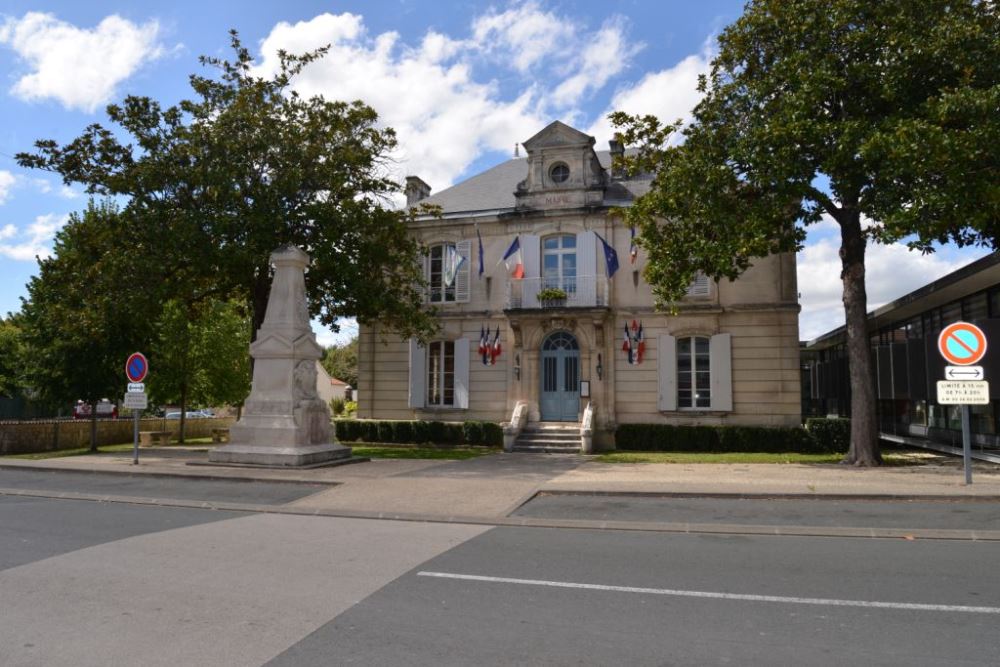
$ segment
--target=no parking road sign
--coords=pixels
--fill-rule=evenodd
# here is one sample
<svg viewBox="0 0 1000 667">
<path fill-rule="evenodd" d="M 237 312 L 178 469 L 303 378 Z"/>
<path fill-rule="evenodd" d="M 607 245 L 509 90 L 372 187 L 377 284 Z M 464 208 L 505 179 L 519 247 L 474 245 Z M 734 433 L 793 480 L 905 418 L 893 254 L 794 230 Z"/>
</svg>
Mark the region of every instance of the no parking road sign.
<svg viewBox="0 0 1000 667">
<path fill-rule="evenodd" d="M 965 322 L 958 322 L 945 327 L 939 336 L 938 343 L 939 350 L 944 359 L 951 364 L 962 366 L 977 364 L 986 353 L 987 345 L 986 336 L 978 326 Z"/>
<path fill-rule="evenodd" d="M 139 383 L 143 381 L 148 371 L 148 362 L 146 358 L 142 353 L 137 352 L 130 355 L 127 360 L 125 366 L 126 375 L 130 382 L 135 383 Z"/>
</svg>

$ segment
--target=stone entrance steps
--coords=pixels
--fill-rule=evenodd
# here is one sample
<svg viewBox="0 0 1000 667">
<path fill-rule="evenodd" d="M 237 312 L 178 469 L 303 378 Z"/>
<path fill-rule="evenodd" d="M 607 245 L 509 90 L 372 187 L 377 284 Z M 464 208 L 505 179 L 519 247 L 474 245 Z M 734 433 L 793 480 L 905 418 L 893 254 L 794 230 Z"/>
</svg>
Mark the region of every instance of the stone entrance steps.
<svg viewBox="0 0 1000 667">
<path fill-rule="evenodd" d="M 553 423 L 535 423 L 526 425 L 519 435 L 513 447 L 513 452 L 548 453 L 580 453 L 582 449 L 579 424 L 573 423 Z"/>
</svg>

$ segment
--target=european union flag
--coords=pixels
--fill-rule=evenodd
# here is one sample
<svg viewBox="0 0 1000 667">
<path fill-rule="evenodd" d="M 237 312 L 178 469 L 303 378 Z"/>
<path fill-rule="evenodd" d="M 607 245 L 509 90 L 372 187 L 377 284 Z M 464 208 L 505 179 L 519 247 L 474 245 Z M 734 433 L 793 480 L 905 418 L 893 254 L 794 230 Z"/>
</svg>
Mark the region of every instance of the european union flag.
<svg viewBox="0 0 1000 667">
<path fill-rule="evenodd" d="M 618 269 L 620 267 L 616 250 L 607 243 L 604 238 L 595 232 L 595 236 L 601 241 L 606 263 L 606 269 L 607 277 L 611 278 Z"/>
</svg>

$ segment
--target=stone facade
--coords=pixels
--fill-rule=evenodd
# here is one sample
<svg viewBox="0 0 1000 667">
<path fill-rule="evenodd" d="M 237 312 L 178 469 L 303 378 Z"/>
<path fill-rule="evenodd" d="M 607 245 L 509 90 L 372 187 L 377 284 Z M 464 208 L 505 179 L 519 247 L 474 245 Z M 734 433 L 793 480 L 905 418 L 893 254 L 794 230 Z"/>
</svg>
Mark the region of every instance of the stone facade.
<svg viewBox="0 0 1000 667">
<path fill-rule="evenodd" d="M 362 326 L 360 331 L 358 401 L 361 418 L 509 421 L 518 402 L 526 403 L 529 422 L 580 422 L 588 405 L 592 411 L 597 446 L 611 446 L 617 423 L 730 424 L 788 426 L 800 423 L 800 388 L 795 257 L 791 253 L 762 259 L 736 282 L 696 281 L 674 315 L 654 311 L 651 289 L 642 279 L 643 253 L 630 263 L 630 230 L 608 216 L 612 207 L 626 206 L 649 189 L 649 178 L 625 179 L 611 172 L 610 152 L 595 152 L 593 138 L 556 121 L 524 143 L 528 158 L 514 159 L 422 201 L 442 207 L 443 216 L 417 219 L 411 232 L 430 248 L 424 271 L 430 282 L 428 299 L 440 312 L 441 333 L 427 348 Z M 629 363 L 623 348 L 625 328 L 635 322 L 642 325 L 645 352 L 640 363 Z M 499 327 L 502 354 L 483 365 L 478 350 L 482 330 L 488 328 L 491 344 Z M 520 279 L 500 259 L 517 238 L 524 274 Z M 568 293 L 565 303 L 553 305 L 537 299 L 540 289 L 558 286 Z M 609 280 L 601 238 L 616 250 L 620 267 Z M 445 279 L 450 247 L 464 259 L 451 286 Z M 485 271 L 479 276 L 478 237 L 482 238 Z"/>
</svg>

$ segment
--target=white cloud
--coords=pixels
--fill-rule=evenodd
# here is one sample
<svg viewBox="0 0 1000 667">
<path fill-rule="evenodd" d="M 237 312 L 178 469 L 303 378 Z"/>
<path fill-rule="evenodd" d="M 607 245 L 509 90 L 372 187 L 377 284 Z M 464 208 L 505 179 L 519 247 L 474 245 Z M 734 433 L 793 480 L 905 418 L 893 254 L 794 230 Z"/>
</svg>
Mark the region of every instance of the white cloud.
<svg viewBox="0 0 1000 667">
<path fill-rule="evenodd" d="M 616 91 L 608 108 L 586 132 L 596 137 L 598 143 L 605 143 L 613 137 L 614 131 L 606 115 L 614 111 L 622 111 L 635 115 L 653 114 L 667 124 L 679 119 L 690 121 L 692 111 L 702 97 L 697 88 L 699 75 L 707 73 L 715 53 L 715 39 L 713 35 L 705 42 L 701 53 L 690 55 L 671 67 L 660 71 L 647 73 L 636 85 L 624 87 Z"/>
<path fill-rule="evenodd" d="M 138 25 L 116 15 L 107 16 L 94 29 L 82 29 L 58 19 L 51 13 L 29 12 L 19 19 L 9 18 L 0 28 L 0 44 L 9 45 L 29 67 L 31 71 L 18 79 L 10 90 L 14 96 L 26 101 L 54 99 L 67 108 L 91 112 L 114 97 L 117 86 L 144 64 L 162 55 L 163 50 L 158 41 L 160 29 L 158 22 L 154 20 Z"/>
<path fill-rule="evenodd" d="M 516 70 L 525 72 L 554 54 L 563 53 L 573 45 L 578 28 L 572 20 L 558 17 L 554 13 L 542 11 L 537 2 L 523 2 L 501 13 L 491 12 L 474 20 L 472 37 L 475 44 L 485 51 L 510 60 Z"/>
<path fill-rule="evenodd" d="M 574 104 L 588 92 L 599 90 L 613 77 L 621 72 L 628 64 L 632 57 L 641 50 L 642 44 L 629 44 L 623 19 L 615 18 L 605 23 L 595 36 L 584 46 L 578 70 L 558 86 L 552 96 L 552 102 L 558 106 Z"/>
<path fill-rule="evenodd" d="M 903 244 L 880 245 L 869 243 L 866 252 L 866 286 L 869 312 L 956 270 L 989 253 L 984 249 L 943 250 L 926 255 L 910 250 Z M 797 260 L 797 275 L 802 309 L 799 322 L 801 340 L 810 340 L 844 324 L 839 236 L 825 236 L 809 244 L 799 253 Z M 824 229 L 836 223 L 826 219 L 817 224 Z"/>
<path fill-rule="evenodd" d="M 582 114 L 576 105 L 625 69 L 640 46 L 628 43 L 625 19 L 611 18 L 595 31 L 573 20 L 542 9 L 537 1 L 511 4 L 505 11 L 491 10 L 473 20 L 468 34 L 452 36 L 429 30 L 415 46 L 403 43 L 396 32 L 369 34 L 361 17 L 354 14 L 322 14 L 304 22 L 277 24 L 261 43 L 258 73 L 269 76 L 278 68 L 277 50 L 298 54 L 329 44 L 330 54 L 307 67 L 293 84 L 300 94 L 344 100 L 362 99 L 379 113 L 381 122 L 397 131 L 400 149 L 395 158 L 401 175 L 418 174 L 437 191 L 452 184 L 484 151 L 510 151 L 514 144 L 530 137 L 554 119 L 572 122 Z M 484 59 L 491 63 L 491 78 L 476 77 Z"/>
<path fill-rule="evenodd" d="M 51 255 L 51 243 L 55 233 L 65 225 L 69 219 L 69 215 L 48 214 L 38 216 L 26 229 L 20 232 L 11 224 L 4 226 L 0 232 L 0 241 L 17 240 L 13 243 L 0 243 L 0 255 L 19 261 L 32 261 L 36 258 L 45 259 Z"/>
<path fill-rule="evenodd" d="M 547 122 L 537 107 L 534 92 L 530 87 L 509 101 L 501 98 L 494 83 L 474 80 L 471 65 L 460 56 L 469 47 L 439 33 L 428 33 L 416 49 L 400 44 L 398 34 L 391 32 L 369 37 L 359 17 L 349 14 L 336 15 L 324 14 L 306 22 L 277 24 L 260 46 L 263 58 L 258 71 L 268 75 L 277 69 L 277 49 L 300 53 L 330 43 L 330 53 L 304 70 L 294 84 L 299 93 L 343 100 L 362 99 L 380 113 L 380 121 L 396 130 L 401 150 L 395 157 L 403 173 L 417 173 L 437 190 L 450 184 L 484 150 L 509 150 L 515 142 L 531 136 Z"/>
<path fill-rule="evenodd" d="M 4 203 L 10 195 L 13 188 L 17 180 L 14 174 L 5 170 L 0 170 L 0 206 Z"/>
<path fill-rule="evenodd" d="M 313 331 L 317 338 L 317 343 L 323 347 L 340 346 L 345 344 L 357 336 L 359 331 L 357 322 L 355 318 L 351 317 L 341 319 L 338 323 L 340 330 L 337 334 L 327 328 L 317 320 L 311 320 L 311 326 Z"/>
</svg>

